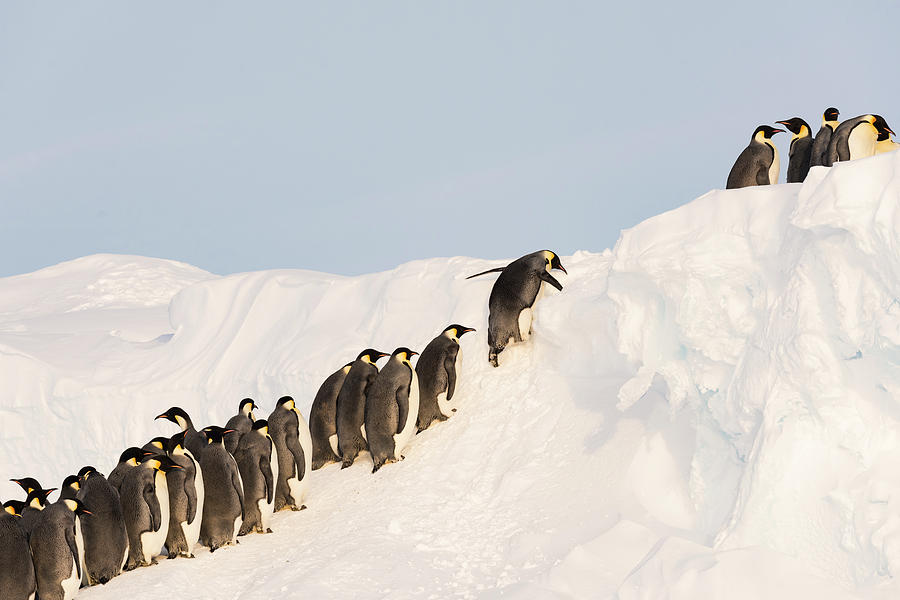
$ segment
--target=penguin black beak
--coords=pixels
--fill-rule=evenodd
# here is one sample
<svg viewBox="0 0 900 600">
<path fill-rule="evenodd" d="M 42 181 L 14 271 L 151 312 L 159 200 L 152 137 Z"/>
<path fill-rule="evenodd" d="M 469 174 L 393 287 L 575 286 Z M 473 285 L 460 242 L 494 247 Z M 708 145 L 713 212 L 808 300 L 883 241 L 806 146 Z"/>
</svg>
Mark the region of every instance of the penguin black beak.
<svg viewBox="0 0 900 600">
<path fill-rule="evenodd" d="M 464 328 L 463 331 L 464 333 L 469 332 L 474 332 L 477 330 L 473 328 Z"/>
<path fill-rule="evenodd" d="M 165 413 L 164 413 L 157 416 L 156 416 L 154 420 L 163 419 L 168 419 L 168 415 Z"/>
<path fill-rule="evenodd" d="M 82 509 L 81 513 L 83 514 L 90 515 L 92 516 L 93 514 L 92 512 L 87 510 L 88 509 Z"/>
<path fill-rule="evenodd" d="M 786 130 L 780 129 L 773 129 L 772 134 L 773 135 L 777 134 L 778 133 L 783 132 Z"/>
<path fill-rule="evenodd" d="M 409 357 L 411 358 L 412 356 L 419 355 L 419 353 L 414 351 L 410 351 Z"/>
<path fill-rule="evenodd" d="M 568 274 L 566 269 L 560 264 L 558 268 L 563 272 L 563 273 Z"/>
<path fill-rule="evenodd" d="M 232 433 L 236 431 L 236 430 L 231 429 L 227 429 L 223 431 L 223 435 L 226 434 Z"/>
</svg>

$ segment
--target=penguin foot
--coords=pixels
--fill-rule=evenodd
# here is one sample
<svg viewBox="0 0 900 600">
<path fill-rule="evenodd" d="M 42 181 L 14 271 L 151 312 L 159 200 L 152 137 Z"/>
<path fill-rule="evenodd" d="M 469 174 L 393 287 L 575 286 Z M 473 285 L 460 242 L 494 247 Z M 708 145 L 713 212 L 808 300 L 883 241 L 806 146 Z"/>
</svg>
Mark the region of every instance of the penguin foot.
<svg viewBox="0 0 900 600">
<path fill-rule="evenodd" d="M 167 555 L 167 560 L 171 560 L 176 558 L 180 555 L 174 553 Z"/>
<path fill-rule="evenodd" d="M 306 510 L 307 508 L 307 506 L 305 504 L 300 506 L 299 510 Z"/>
<path fill-rule="evenodd" d="M 403 455 L 401 455 L 400 458 L 400 460 L 405 460 L 405 456 Z"/>
<path fill-rule="evenodd" d="M 291 505 L 289 509 L 294 512 L 298 512 L 302 509 L 295 505 Z"/>
<path fill-rule="evenodd" d="M 273 533 L 273 530 L 271 528 L 267 528 L 264 533 L 269 534 Z"/>
<path fill-rule="evenodd" d="M 453 408 L 450 410 L 454 413 L 458 412 L 457 411 L 457 408 Z M 446 418 L 445 419 L 446 421 Z"/>
</svg>

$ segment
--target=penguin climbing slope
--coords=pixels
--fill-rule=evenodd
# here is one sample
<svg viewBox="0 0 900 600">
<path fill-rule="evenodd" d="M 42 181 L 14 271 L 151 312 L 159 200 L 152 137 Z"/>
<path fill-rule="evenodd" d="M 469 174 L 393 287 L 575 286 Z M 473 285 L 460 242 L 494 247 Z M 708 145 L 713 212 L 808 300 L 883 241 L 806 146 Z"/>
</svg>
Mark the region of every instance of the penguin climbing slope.
<svg viewBox="0 0 900 600">
<path fill-rule="evenodd" d="M 499 355 L 510 342 L 523 342 L 528 340 L 532 332 L 533 314 L 533 307 L 543 290 L 544 284 L 548 284 L 561 291 L 563 286 L 549 273 L 554 269 L 567 273 L 556 253 L 548 250 L 542 250 L 520 257 L 505 267 L 492 269 L 467 277 L 469 279 L 493 272 L 501 272 L 492 289 L 489 300 L 489 324 L 488 331 L 489 359 L 490 364 L 495 367 L 499 366 Z"/>
<path fill-rule="evenodd" d="M 86 575 L 89 585 L 104 584 L 121 573 L 127 560 L 128 540 L 125 520 L 118 493 L 103 475 L 88 465 L 77 473 L 82 485 L 77 498 L 91 509 L 92 516 L 82 523 Z"/>
<path fill-rule="evenodd" d="M 337 397 L 353 363 L 348 363 L 328 377 L 321 385 L 312 403 L 309 422 L 312 445 L 312 469 L 317 470 L 326 464 L 339 461 L 336 425 L 336 409 Z"/>
<path fill-rule="evenodd" d="M 793 135 L 790 143 L 789 160 L 786 183 L 802 183 L 807 176 L 810 166 L 810 158 L 813 141 L 810 127 L 807 122 L 798 116 L 790 119 L 776 122 L 784 125 Z"/>
<path fill-rule="evenodd" d="M 419 389 L 418 378 L 410 360 L 417 353 L 405 347 L 400 347 L 393 352 L 389 360 L 372 383 L 366 396 L 365 421 L 369 450 L 373 460 L 373 473 L 377 471 L 387 462 L 395 462 L 401 458 L 401 453 L 415 434 L 419 403 Z"/>
<path fill-rule="evenodd" d="M 838 109 L 831 107 L 824 111 L 823 116 L 822 125 L 814 138 L 810 153 L 810 167 L 817 166 L 831 166 L 826 164 L 828 149 L 831 137 L 834 131 L 839 125 L 838 119 L 839 113 Z"/>
<path fill-rule="evenodd" d="M 271 533 L 270 524 L 275 502 L 275 487 L 278 476 L 278 459 L 274 441 L 268 433 L 268 421 L 260 419 L 254 422 L 251 432 L 243 436 L 234 455 L 242 480 L 244 493 L 245 518 L 238 535 L 244 535 L 252 531 L 260 533 Z"/>
<path fill-rule="evenodd" d="M 360 452 L 368 448 L 366 439 L 364 414 L 367 390 L 378 373 L 377 360 L 389 355 L 370 348 L 360 353 L 347 374 L 336 399 L 336 429 L 338 449 L 342 462 L 342 469 L 351 466 Z"/>
<path fill-rule="evenodd" d="M 774 135 L 785 130 L 762 125 L 755 129 L 749 144 L 740 154 L 734 164 L 727 178 L 726 189 L 733 189 L 751 186 L 776 184 L 780 169 L 779 154 L 771 139 Z"/>
<path fill-rule="evenodd" d="M 275 410 L 268 417 L 268 433 L 274 441 L 278 463 L 278 475 L 275 491 L 275 512 L 285 508 L 300 510 L 308 490 L 312 459 L 312 442 L 307 424 L 296 407 L 294 399 L 290 396 L 283 396 L 277 401 Z"/>
<path fill-rule="evenodd" d="M 202 471 L 199 461 L 191 452 L 184 447 L 184 439 L 186 432 L 183 431 L 170 438 L 167 449 L 169 458 L 181 468 L 167 473 L 167 485 L 169 496 L 170 519 L 165 543 L 169 560 L 180 556 L 193 557 L 193 548 L 199 541 L 203 507 L 205 498 Z"/>
<path fill-rule="evenodd" d="M 211 553 L 223 546 L 235 544 L 237 535 L 244 519 L 244 505 L 243 486 L 236 463 L 232 455 L 224 447 L 224 437 L 230 430 L 215 426 L 203 430 L 209 442 L 202 453 L 200 459 L 205 495 L 200 534 L 200 543 L 210 548 Z"/>
<path fill-rule="evenodd" d="M 134 468 L 127 472 L 122 482 L 120 490 L 120 499 L 125 519 L 129 542 L 128 560 L 125 569 L 131 570 L 140 566 L 147 566 L 156 562 L 155 558 L 161 554 L 167 536 L 170 516 L 168 488 L 166 474 L 170 470 L 182 468 L 163 455 L 155 455 L 146 458 L 139 467 Z"/>
<path fill-rule="evenodd" d="M 226 450 L 233 455 L 238 445 L 240 438 L 245 434 L 251 431 L 255 417 L 252 411 L 258 407 L 251 398 L 244 398 L 239 404 L 238 413 L 230 418 L 226 423 L 225 428 L 233 430 L 233 432 L 225 436 L 225 444 Z"/>
<path fill-rule="evenodd" d="M 41 514 L 32 531 L 29 540 L 35 571 L 37 596 L 42 600 L 69 600 L 75 596 L 82 582 L 82 566 L 84 559 L 84 548 L 81 521 L 82 516 L 90 517 L 91 513 L 79 499 L 65 499 L 47 507 Z"/>
<path fill-rule="evenodd" d="M 462 352 L 458 338 L 465 334 L 476 330 L 457 324 L 452 324 L 444 329 L 442 333 L 431 341 L 422 352 L 417 362 L 416 369 L 420 390 L 417 430 L 420 432 L 427 428 L 435 421 L 445 421 L 456 410 L 452 404 L 462 359 Z"/>
</svg>

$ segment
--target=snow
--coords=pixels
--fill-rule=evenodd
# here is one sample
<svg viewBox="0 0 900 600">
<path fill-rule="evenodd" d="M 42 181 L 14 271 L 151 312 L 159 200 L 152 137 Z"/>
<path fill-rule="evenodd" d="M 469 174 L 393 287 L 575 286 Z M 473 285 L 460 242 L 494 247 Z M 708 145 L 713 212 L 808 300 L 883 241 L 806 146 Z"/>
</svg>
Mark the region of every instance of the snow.
<svg viewBox="0 0 900 600">
<path fill-rule="evenodd" d="M 0 462 L 7 477 L 31 475 L 52 486 L 86 463 L 108 473 L 123 448 L 175 430 L 152 417 L 174 404 L 186 408 L 198 427 L 226 422 L 243 397 L 253 397 L 266 417 L 280 395 L 292 394 L 305 417 L 320 382 L 366 347 L 421 349 L 450 322 L 478 328 L 460 339 L 465 357 L 457 388 L 459 412 L 411 440 L 403 460 L 372 474 L 367 454 L 346 471 L 333 464 L 312 474 L 306 511 L 275 514 L 270 535 L 246 535 L 238 546 L 129 572 L 103 586 L 81 590 L 79 598 L 155 598 L 175 590 L 186 597 L 439 598 L 894 598 L 900 588 L 900 414 L 900 153 L 813 169 L 805 183 L 713 192 L 623 232 L 614 249 L 564 257 L 563 291 L 548 290 L 536 307 L 533 339 L 505 350 L 498 370 L 487 363 L 487 300 L 494 277 L 464 278 L 507 261 L 456 257 L 414 261 L 390 271 L 350 278 L 293 269 L 219 276 L 176 262 L 131 256 L 93 256 L 0 281 Z M 0 498 L 20 497 L 18 487 L 3 480 Z"/>
</svg>

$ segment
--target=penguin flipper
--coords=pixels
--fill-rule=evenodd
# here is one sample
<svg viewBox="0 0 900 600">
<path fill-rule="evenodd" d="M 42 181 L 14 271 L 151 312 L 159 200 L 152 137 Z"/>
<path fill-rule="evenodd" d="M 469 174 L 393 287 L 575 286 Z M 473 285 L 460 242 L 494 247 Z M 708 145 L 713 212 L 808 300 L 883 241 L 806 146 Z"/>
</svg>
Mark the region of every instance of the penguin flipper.
<svg viewBox="0 0 900 600">
<path fill-rule="evenodd" d="M 259 467 L 263 475 L 266 489 L 266 502 L 271 504 L 274 491 L 274 486 L 273 475 L 271 467 L 270 460 L 263 456 L 260 456 L 259 463 Z"/>
<path fill-rule="evenodd" d="M 757 185 L 766 185 L 770 184 L 769 179 L 768 167 L 764 165 L 762 161 L 757 161 L 757 167 L 756 177 L 755 177 Z"/>
<path fill-rule="evenodd" d="M 82 579 L 81 564 L 77 548 L 75 531 L 75 527 L 74 523 L 72 528 L 66 528 L 65 538 L 73 557 L 77 570 L 78 580 Z"/>
<path fill-rule="evenodd" d="M 544 270 L 545 271 L 540 271 L 539 278 L 543 281 L 551 285 L 557 289 L 557 290 L 562 291 L 563 287 L 550 273 Z M 768 177 L 767 173 L 765 177 Z M 768 182 L 768 179 L 765 181 Z"/>
<path fill-rule="evenodd" d="M 497 272 L 501 272 L 507 267 L 499 267 L 497 268 L 496 268 L 484 271 L 467 277 L 464 279 L 470 279 L 481 276 L 487 274 Z"/>
<path fill-rule="evenodd" d="M 231 475 L 232 484 L 238 496 L 240 502 L 241 510 L 241 516 L 242 520 L 246 520 L 245 504 L 243 491 L 241 482 L 239 479 L 239 474 L 236 464 Z"/>
<path fill-rule="evenodd" d="M 188 477 L 184 477 L 184 490 L 187 500 L 187 523 L 193 523 L 196 515 L 197 501 L 196 487 L 193 478 L 189 482 Z"/>
<path fill-rule="evenodd" d="M 305 473 L 305 455 L 297 435 L 288 435 L 287 437 L 286 444 L 293 457 L 298 480 L 303 480 Z"/>
<path fill-rule="evenodd" d="M 455 391 L 456 379 L 455 363 L 458 352 L 458 346 L 449 352 L 445 358 L 443 366 L 447 375 L 448 384 L 446 400 L 451 400 Z"/>
<path fill-rule="evenodd" d="M 148 507 L 150 515 L 150 529 L 155 532 L 160 530 L 161 524 L 161 515 L 159 502 L 156 496 L 155 486 L 151 484 L 147 484 L 144 489 L 143 494 L 144 500 Z"/>
<path fill-rule="evenodd" d="M 396 433 L 398 434 L 402 432 L 406 424 L 409 411 L 409 394 L 410 390 L 409 385 L 398 387 L 395 397 L 398 408 L 398 421 L 396 427 Z"/>
</svg>

